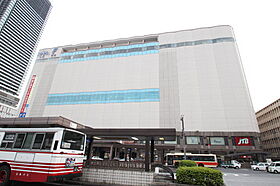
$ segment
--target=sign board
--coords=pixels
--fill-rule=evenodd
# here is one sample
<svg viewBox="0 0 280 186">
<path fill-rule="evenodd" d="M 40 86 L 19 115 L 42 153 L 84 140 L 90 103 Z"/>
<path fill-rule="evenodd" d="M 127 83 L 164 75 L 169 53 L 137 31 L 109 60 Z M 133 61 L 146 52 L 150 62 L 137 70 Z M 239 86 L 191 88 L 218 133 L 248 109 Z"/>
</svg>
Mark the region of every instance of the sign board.
<svg viewBox="0 0 280 186">
<path fill-rule="evenodd" d="M 224 137 L 210 137 L 210 144 L 213 145 L 225 145 L 225 142 Z"/>
<path fill-rule="evenodd" d="M 50 48 L 52 49 L 48 49 L 40 50 L 38 54 L 37 59 L 45 59 L 50 58 L 59 57 L 60 54 L 62 50 L 61 48 Z"/>
<path fill-rule="evenodd" d="M 25 110 L 27 105 L 28 105 L 27 103 L 33 87 L 36 77 L 36 75 L 33 75 L 32 77 L 29 85 L 25 96 L 23 102 L 20 112 L 19 117 L 24 117 L 26 116 L 26 112 Z"/>
<path fill-rule="evenodd" d="M 251 137 L 234 137 L 236 147 L 237 146 L 252 146 L 252 142 Z"/>
<path fill-rule="evenodd" d="M 70 127 L 76 129 L 77 128 L 77 124 L 70 122 Z"/>
</svg>

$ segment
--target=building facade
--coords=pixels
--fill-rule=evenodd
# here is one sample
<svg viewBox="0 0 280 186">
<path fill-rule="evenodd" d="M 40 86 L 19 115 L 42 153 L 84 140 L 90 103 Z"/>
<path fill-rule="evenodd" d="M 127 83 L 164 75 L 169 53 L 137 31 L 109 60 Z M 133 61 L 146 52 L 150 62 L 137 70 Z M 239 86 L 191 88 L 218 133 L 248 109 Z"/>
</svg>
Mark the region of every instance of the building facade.
<svg viewBox="0 0 280 186">
<path fill-rule="evenodd" d="M 16 117 L 16 108 L 19 102 L 19 95 L 29 66 L 35 49 L 41 34 L 49 12 L 51 8 L 51 3 L 47 0 L 0 0 L 0 117 Z"/>
<path fill-rule="evenodd" d="M 271 158 L 274 160 L 280 160 L 280 99 L 276 100 L 276 101 L 257 112 L 256 115 L 260 131 L 260 136 L 262 148 L 267 152 L 269 153 L 267 157 Z"/>
<path fill-rule="evenodd" d="M 20 115 L 33 117 L 40 116 L 55 116 L 60 115 L 96 128 L 176 128 L 179 140 L 181 128 L 180 116 L 184 114 L 184 117 L 188 148 L 196 150 L 217 152 L 227 154 L 231 154 L 239 152 L 253 152 L 260 151 L 258 137 L 259 131 L 245 78 L 232 28 L 228 26 L 218 26 L 214 27 L 203 28 L 158 34 L 92 43 L 66 46 L 40 50 L 30 80 L 29 90 L 26 94 L 26 102 L 22 103 Z M 183 149 L 178 141 L 177 150 Z"/>
</svg>

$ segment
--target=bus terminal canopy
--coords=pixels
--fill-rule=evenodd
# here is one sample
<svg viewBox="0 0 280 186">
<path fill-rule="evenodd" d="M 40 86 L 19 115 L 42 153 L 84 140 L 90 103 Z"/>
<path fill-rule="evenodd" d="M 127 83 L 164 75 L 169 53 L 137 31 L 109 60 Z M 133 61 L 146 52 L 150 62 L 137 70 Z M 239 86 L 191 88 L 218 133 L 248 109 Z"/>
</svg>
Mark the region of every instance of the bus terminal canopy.
<svg viewBox="0 0 280 186">
<path fill-rule="evenodd" d="M 39 128 L 60 127 L 69 128 L 80 131 L 84 133 L 93 140 L 90 140 L 88 155 L 88 160 L 91 156 L 92 152 L 92 147 L 94 139 L 111 140 L 125 140 L 129 141 L 136 140 L 141 140 L 145 141 L 145 171 L 150 171 L 150 163 L 154 161 L 154 153 L 155 141 L 176 141 L 176 130 L 171 128 L 118 128 L 108 129 L 110 128 L 103 129 L 99 128 L 97 129 L 87 126 L 81 124 L 60 116 L 58 117 L 39 117 L 17 118 L 0 118 L 0 128 Z"/>
<path fill-rule="evenodd" d="M 80 131 L 86 134 L 90 137 L 97 137 L 105 140 L 107 139 L 111 140 L 115 139 L 124 140 L 135 140 L 133 139 L 141 140 L 145 140 L 149 138 L 155 141 L 176 141 L 176 130 L 172 128 L 112 128 L 114 129 L 106 128 L 94 128 L 78 123 L 66 118 L 60 116 L 58 117 L 38 117 L 16 118 L 0 118 L 0 128 L 35 128 L 62 127 L 69 128 Z"/>
</svg>

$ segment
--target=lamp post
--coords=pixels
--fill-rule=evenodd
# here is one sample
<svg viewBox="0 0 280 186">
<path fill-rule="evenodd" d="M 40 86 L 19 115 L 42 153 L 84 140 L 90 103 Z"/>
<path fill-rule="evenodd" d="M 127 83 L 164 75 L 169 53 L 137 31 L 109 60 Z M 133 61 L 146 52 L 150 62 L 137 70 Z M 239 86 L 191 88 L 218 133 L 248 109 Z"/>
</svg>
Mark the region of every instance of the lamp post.
<svg viewBox="0 0 280 186">
<path fill-rule="evenodd" d="M 182 114 L 180 119 L 182 124 L 182 132 L 183 144 L 184 156 L 184 160 L 186 160 L 186 143 L 185 138 L 184 127 L 185 129 L 184 122 L 184 114 L 183 116 Z"/>
</svg>

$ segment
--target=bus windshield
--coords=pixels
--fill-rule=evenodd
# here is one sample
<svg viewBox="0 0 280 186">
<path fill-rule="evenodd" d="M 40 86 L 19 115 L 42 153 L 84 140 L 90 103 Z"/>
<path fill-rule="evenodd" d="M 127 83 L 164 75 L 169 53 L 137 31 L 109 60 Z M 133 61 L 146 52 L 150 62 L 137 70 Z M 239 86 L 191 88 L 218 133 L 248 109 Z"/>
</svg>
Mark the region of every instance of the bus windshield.
<svg viewBox="0 0 280 186">
<path fill-rule="evenodd" d="M 70 131 L 65 130 L 63 136 L 61 146 L 62 149 L 75 150 L 83 150 L 84 148 L 84 144 L 85 136 L 82 134 Z"/>
</svg>

